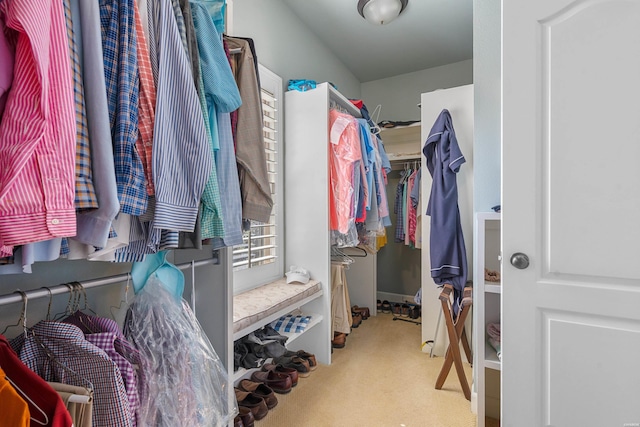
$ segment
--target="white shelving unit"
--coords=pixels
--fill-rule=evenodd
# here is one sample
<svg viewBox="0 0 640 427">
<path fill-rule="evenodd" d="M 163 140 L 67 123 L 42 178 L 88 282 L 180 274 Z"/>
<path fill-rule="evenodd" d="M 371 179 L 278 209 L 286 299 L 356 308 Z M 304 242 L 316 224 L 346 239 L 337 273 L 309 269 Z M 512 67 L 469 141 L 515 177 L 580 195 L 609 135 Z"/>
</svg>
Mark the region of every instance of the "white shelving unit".
<svg viewBox="0 0 640 427">
<path fill-rule="evenodd" d="M 485 427 L 485 416 L 499 419 L 500 407 L 500 399 L 499 382 L 501 363 L 494 348 L 488 343 L 486 329 L 488 324 L 501 322 L 501 299 L 502 283 L 485 280 L 485 269 L 501 272 L 501 214 L 492 212 L 476 213 L 474 232 L 474 283 L 479 285 L 474 286 L 474 343 L 475 347 L 474 356 L 474 390 L 477 397 L 477 427 Z"/>
<path fill-rule="evenodd" d="M 285 93 L 285 118 L 287 124 L 285 128 L 285 221 L 286 225 L 285 242 L 285 266 L 297 265 L 308 270 L 312 278 L 322 282 L 323 296 L 306 304 L 303 311 L 310 310 L 323 316 L 323 321 L 297 338 L 291 347 L 304 349 L 314 354 L 320 364 L 331 364 L 331 272 L 329 218 L 329 113 L 332 103 L 356 117 L 361 117 L 359 110 L 345 97 L 326 82 L 318 84 L 315 89 L 303 92 L 293 90 Z"/>
</svg>

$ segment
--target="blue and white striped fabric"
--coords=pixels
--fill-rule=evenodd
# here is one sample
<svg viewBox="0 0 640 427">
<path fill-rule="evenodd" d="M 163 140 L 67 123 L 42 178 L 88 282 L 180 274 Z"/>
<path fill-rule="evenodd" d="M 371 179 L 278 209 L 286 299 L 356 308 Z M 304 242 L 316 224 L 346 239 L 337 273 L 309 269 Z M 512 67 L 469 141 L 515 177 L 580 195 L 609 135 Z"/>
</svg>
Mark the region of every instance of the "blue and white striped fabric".
<svg viewBox="0 0 640 427">
<path fill-rule="evenodd" d="M 170 0 L 163 0 L 156 3 L 159 17 L 156 35 L 158 39 L 159 74 L 158 79 L 153 159 L 154 182 L 156 190 L 156 209 L 154 223 L 154 228 L 193 232 L 198 212 L 201 196 L 211 171 L 213 161 L 200 108 L 200 104 L 192 76 L 190 62 L 182 42 Z"/>
<path fill-rule="evenodd" d="M 289 314 L 282 317 L 275 321 L 270 324 L 277 332 L 299 333 L 303 332 L 313 316 L 307 316 L 295 315 Z"/>
</svg>

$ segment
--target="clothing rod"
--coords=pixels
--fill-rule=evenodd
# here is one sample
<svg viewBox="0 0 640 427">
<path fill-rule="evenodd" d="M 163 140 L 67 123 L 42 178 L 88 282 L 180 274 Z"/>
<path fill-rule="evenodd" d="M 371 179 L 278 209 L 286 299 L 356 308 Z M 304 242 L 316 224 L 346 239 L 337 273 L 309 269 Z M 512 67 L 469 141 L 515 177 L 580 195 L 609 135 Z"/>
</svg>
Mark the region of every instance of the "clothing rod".
<svg viewBox="0 0 640 427">
<path fill-rule="evenodd" d="M 45 288 L 45 287 L 23 292 L 29 301 L 37 298 L 50 297 L 49 289 L 52 295 L 57 295 L 71 292 L 71 288 L 63 284 Z M 130 273 L 117 275 L 98 279 L 89 280 L 85 282 L 79 282 L 84 289 L 88 289 L 117 283 L 125 281 L 130 277 Z M 0 306 L 15 303 L 23 302 L 22 296 L 19 292 L 15 292 L 0 296 Z M 198 267 L 215 263 L 219 260 L 215 258 L 193 261 L 193 267 Z M 192 262 L 191 262 L 175 265 L 181 270 L 185 270 L 192 267 Z"/>
</svg>

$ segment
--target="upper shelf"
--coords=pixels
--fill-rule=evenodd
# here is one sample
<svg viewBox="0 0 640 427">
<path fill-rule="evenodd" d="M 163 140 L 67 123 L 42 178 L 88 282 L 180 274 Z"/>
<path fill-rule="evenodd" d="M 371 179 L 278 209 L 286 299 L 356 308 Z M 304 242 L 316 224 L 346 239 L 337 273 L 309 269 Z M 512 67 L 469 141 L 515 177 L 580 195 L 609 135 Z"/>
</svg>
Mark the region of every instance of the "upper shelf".
<svg viewBox="0 0 640 427">
<path fill-rule="evenodd" d="M 391 145 L 396 145 L 411 144 L 420 147 L 421 145 L 421 123 L 418 122 L 408 126 L 398 126 L 391 128 L 381 128 L 380 135 L 385 145 L 385 147 Z"/>
</svg>

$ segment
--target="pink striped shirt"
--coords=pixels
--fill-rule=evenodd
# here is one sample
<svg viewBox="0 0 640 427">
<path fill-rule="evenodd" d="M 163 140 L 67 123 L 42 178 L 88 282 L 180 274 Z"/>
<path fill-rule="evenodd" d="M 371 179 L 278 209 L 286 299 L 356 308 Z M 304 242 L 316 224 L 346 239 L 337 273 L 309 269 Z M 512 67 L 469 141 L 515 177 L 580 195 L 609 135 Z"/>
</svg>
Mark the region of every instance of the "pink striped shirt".
<svg viewBox="0 0 640 427">
<path fill-rule="evenodd" d="M 5 0 L 0 3 L 0 10 L 5 16 L 6 29 L 15 37 L 15 55 L 14 78 L 0 126 L 0 256 L 12 254 L 13 246 L 59 237 L 67 237 L 76 235 L 74 199 L 75 136 L 76 132 L 73 85 L 62 1 L 28 0 Z"/>
</svg>

